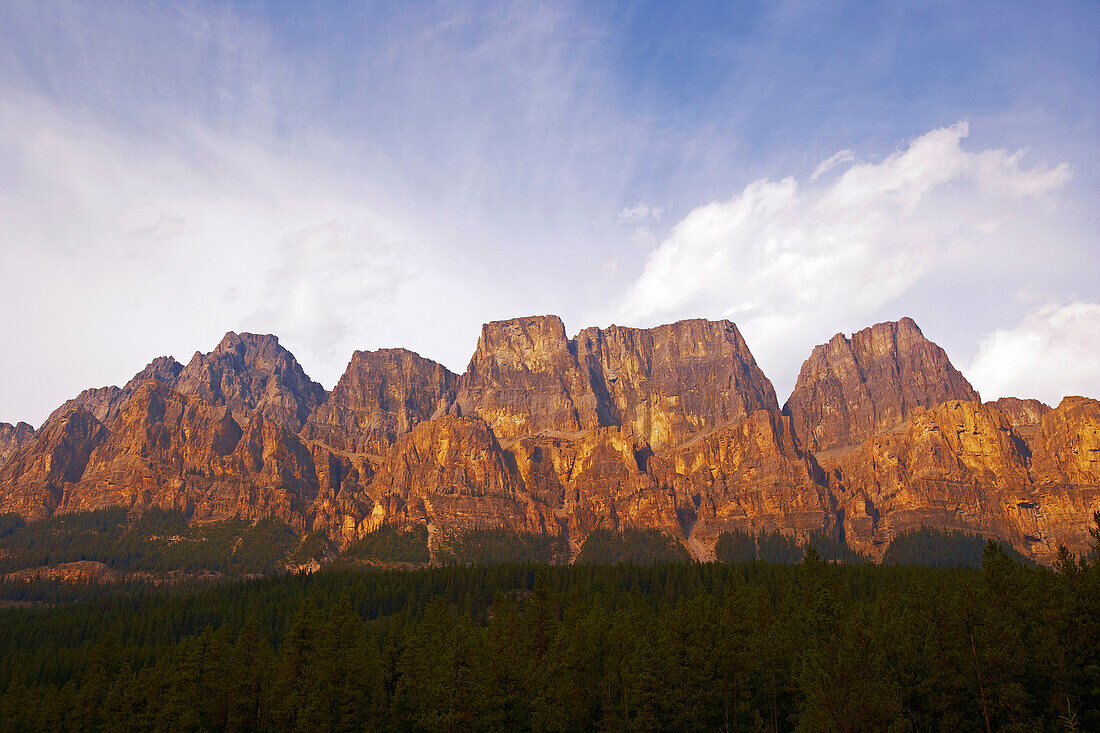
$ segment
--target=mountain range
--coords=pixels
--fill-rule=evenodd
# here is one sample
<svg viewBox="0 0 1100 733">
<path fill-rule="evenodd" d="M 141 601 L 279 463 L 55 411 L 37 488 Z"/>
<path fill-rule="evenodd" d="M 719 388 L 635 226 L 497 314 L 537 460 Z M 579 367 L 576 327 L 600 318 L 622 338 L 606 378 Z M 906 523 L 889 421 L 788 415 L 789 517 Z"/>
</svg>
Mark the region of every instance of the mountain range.
<svg viewBox="0 0 1100 733">
<path fill-rule="evenodd" d="M 231 332 L 209 353 L 196 353 L 185 366 L 169 356 L 155 359 L 123 386 L 87 389 L 55 410 L 40 428 L 0 423 L 0 511 L 34 521 L 68 513 L 120 506 L 136 514 L 154 508 L 178 510 L 196 524 L 230 518 L 278 518 L 300 533 L 321 532 L 340 548 L 382 528 L 427 531 L 430 538 L 482 528 L 563 537 L 575 554 L 593 530 L 656 529 L 680 541 L 698 559 L 710 559 L 723 532 L 780 532 L 802 539 L 823 533 L 872 558 L 880 558 L 893 536 L 922 526 L 971 532 L 1003 540 L 1037 562 L 1052 563 L 1061 544 L 1078 553 L 1087 550 L 1092 513 L 1100 508 L 1100 400 L 1068 396 L 1056 407 L 1016 397 L 986 402 L 912 319 L 881 323 L 814 348 L 783 407 L 734 323 L 696 319 L 649 328 L 586 328 L 570 339 L 557 316 L 536 316 L 486 323 L 463 375 L 402 348 L 356 352 L 331 393 L 312 380 L 275 336 Z"/>
</svg>

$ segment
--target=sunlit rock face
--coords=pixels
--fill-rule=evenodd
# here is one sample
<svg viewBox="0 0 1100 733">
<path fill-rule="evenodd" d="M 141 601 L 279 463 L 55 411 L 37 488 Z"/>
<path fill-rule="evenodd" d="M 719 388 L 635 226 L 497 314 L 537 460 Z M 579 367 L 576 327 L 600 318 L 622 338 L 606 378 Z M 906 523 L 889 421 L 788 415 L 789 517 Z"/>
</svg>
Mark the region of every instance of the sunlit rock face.
<svg viewBox="0 0 1100 733">
<path fill-rule="evenodd" d="M 897 533 L 924 526 L 971 531 L 1005 539 L 1030 556 L 1049 563 L 1061 543 L 1084 552 L 1092 512 L 1100 508 L 1100 402 L 1068 396 L 1055 409 L 1033 400 L 1006 398 L 985 405 L 940 349 L 909 319 L 880 324 L 814 349 L 783 412 L 738 329 L 728 321 L 688 320 L 652 328 L 586 328 L 571 339 L 557 316 L 537 316 L 487 323 L 463 376 L 405 349 L 357 351 L 331 394 L 312 381 L 275 337 L 230 333 L 210 354 L 196 354 L 185 368 L 168 356 L 156 359 L 124 386 L 87 390 L 65 404 L 40 429 L 0 424 L 0 509 L 29 519 L 115 506 L 139 512 L 155 507 L 180 509 L 194 520 L 277 517 L 302 533 L 321 529 L 341 546 L 387 524 L 402 529 L 426 524 L 430 534 L 481 528 L 560 535 L 576 550 L 594 529 L 658 529 L 680 540 L 699 558 L 709 558 L 722 531 L 778 531 L 801 538 L 825 532 L 876 558 Z"/>
<path fill-rule="evenodd" d="M 297 432 L 315 408 L 325 400 L 326 391 L 307 376 L 292 354 L 280 345 L 276 336 L 229 332 L 210 354 L 196 353 L 172 386 L 179 392 L 198 396 L 210 403 L 229 407 L 238 422 L 245 422 L 256 412 Z"/>
<path fill-rule="evenodd" d="M 1100 508 L 1100 481 L 1097 474 L 1100 446 L 1097 418 L 1098 402 L 1081 398 L 1067 398 L 1060 406 L 1043 417 L 1042 448 L 1034 453 L 1013 429 L 1007 416 L 995 407 L 976 402 L 950 401 L 913 415 L 902 429 L 878 435 L 841 457 L 823 462 L 844 513 L 847 542 L 873 555 L 879 553 L 896 533 L 924 526 L 971 531 L 1006 539 L 1041 561 L 1052 561 L 1061 543 L 1080 553 L 1088 544 L 1087 522 L 1093 510 Z"/>
<path fill-rule="evenodd" d="M 440 364 L 403 349 L 383 349 L 376 351 L 356 351 L 342 377 L 324 402 L 313 411 L 302 430 L 302 437 L 322 442 L 338 450 L 381 455 L 402 435 L 434 415 L 444 414 L 453 398 L 457 377 Z"/>
<path fill-rule="evenodd" d="M 979 400 L 978 396 L 964 376 L 952 366 L 945 352 L 925 337 L 914 321 L 905 317 L 901 321 L 881 323 L 853 334 L 851 339 L 837 333 L 828 343 L 816 347 L 801 369 L 795 388 L 785 406 L 785 412 L 791 416 L 801 444 L 812 453 L 858 444 L 872 435 L 898 427 L 919 408 L 933 407 L 950 399 Z"/>
</svg>

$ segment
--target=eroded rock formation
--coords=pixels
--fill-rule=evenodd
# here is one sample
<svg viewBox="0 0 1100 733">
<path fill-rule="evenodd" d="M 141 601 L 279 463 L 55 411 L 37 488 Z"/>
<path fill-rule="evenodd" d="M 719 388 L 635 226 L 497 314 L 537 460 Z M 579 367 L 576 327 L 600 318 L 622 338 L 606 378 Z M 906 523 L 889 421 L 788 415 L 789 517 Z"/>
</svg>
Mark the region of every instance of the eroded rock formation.
<svg viewBox="0 0 1100 733">
<path fill-rule="evenodd" d="M 952 399 L 977 400 L 978 396 L 969 383 L 951 364 L 945 352 L 926 338 L 913 320 L 904 317 L 901 321 L 880 323 L 847 337 L 838 333 L 828 343 L 816 347 L 802 367 L 794 389 L 784 409 L 792 417 L 796 433 L 802 445 L 812 452 L 824 451 L 858 444 L 872 435 L 899 427 L 919 408 L 932 407 Z"/>
<path fill-rule="evenodd" d="M 0 509 L 38 520 L 51 514 L 119 506 L 139 512 L 154 506 L 180 509 L 196 520 L 278 517 L 302 533 L 318 528 L 343 545 L 387 523 L 400 528 L 426 524 L 431 532 L 486 528 L 564 535 L 576 549 L 595 528 L 657 528 L 681 540 L 698 557 L 707 557 L 724 531 L 828 533 L 875 557 L 898 532 L 924 525 L 977 532 L 1006 539 L 1038 560 L 1050 561 L 1060 543 L 1083 552 L 1091 513 L 1100 507 L 1100 402 L 1070 397 L 1053 410 L 1037 401 L 1006 399 L 983 405 L 965 379 L 909 319 L 874 326 L 814 349 L 783 412 L 737 328 L 727 321 L 690 320 L 653 328 L 588 328 L 569 339 L 559 318 L 543 315 L 486 324 L 466 374 L 457 377 L 441 365 L 402 349 L 356 352 L 331 395 L 313 382 L 275 337 L 229 333 L 211 354 L 197 354 L 186 367 L 161 356 L 124 386 L 87 390 L 54 413 L 40 430 L 0 424 Z"/>
</svg>

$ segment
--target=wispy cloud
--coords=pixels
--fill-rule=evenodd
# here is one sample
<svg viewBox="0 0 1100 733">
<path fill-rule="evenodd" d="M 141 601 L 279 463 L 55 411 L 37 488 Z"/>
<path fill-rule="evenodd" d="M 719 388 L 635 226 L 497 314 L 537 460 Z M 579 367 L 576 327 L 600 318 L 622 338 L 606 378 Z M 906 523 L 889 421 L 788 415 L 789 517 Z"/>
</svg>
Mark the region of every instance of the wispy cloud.
<svg viewBox="0 0 1100 733">
<path fill-rule="evenodd" d="M 840 165 L 854 161 L 854 153 L 849 148 L 838 152 L 821 162 L 811 175 L 810 180 L 811 182 L 815 181 L 822 176 Z"/>
</svg>

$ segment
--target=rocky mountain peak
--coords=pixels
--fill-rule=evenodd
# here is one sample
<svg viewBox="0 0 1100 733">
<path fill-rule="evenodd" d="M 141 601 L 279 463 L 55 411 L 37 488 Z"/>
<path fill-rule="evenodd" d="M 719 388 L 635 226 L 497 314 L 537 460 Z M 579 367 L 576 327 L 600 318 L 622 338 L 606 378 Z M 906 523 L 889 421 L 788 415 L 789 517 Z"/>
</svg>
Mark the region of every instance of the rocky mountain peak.
<svg viewBox="0 0 1100 733">
<path fill-rule="evenodd" d="M 444 413 L 451 402 L 458 377 L 441 365 L 414 352 L 398 348 L 355 352 L 344 373 L 326 400 L 314 410 L 302 430 L 303 438 L 320 441 L 336 449 L 360 453 L 381 454 L 400 436 L 434 415 Z"/>
<path fill-rule="evenodd" d="M 212 352 L 205 354 L 198 352 L 180 373 L 174 386 L 180 393 L 197 395 L 209 402 L 228 406 L 238 420 L 246 422 L 255 411 L 296 431 L 305 423 L 313 409 L 325 399 L 326 393 L 323 387 L 310 379 L 291 353 L 279 344 L 278 338 L 272 335 L 229 332 Z"/>
<path fill-rule="evenodd" d="M 876 324 L 853 334 L 850 338 L 838 333 L 825 344 L 817 346 L 803 365 L 795 387 L 783 410 L 792 416 L 798 438 L 808 450 L 819 451 L 857 444 L 870 436 L 900 426 L 917 408 L 934 406 L 950 399 L 979 400 L 978 394 L 950 361 L 943 349 L 926 338 L 912 318 L 904 318 L 899 321 Z"/>
</svg>

